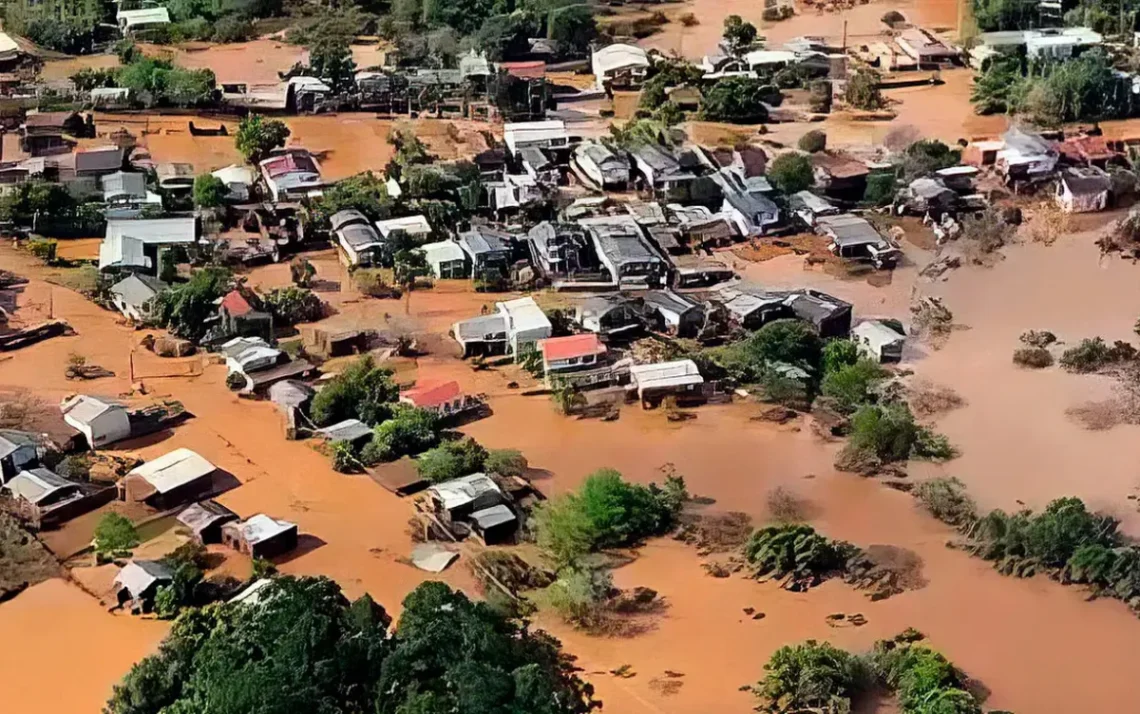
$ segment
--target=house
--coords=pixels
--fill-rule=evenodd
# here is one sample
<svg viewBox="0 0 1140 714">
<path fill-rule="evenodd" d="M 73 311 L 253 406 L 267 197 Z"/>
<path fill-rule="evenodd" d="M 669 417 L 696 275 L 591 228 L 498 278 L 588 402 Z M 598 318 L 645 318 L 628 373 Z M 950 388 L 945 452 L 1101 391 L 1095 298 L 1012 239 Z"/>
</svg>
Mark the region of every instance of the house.
<svg viewBox="0 0 1140 714">
<path fill-rule="evenodd" d="M 108 206 L 103 210 L 106 217 L 123 218 L 135 218 L 141 216 L 144 208 L 148 206 L 162 210 L 162 197 L 146 189 L 146 175 L 139 173 L 131 173 L 117 171 L 100 177 L 100 183 L 103 194 L 103 202 Z"/>
<path fill-rule="evenodd" d="M 641 316 L 647 328 L 655 332 L 685 338 L 698 336 L 705 322 L 706 312 L 704 307 L 689 297 L 675 293 L 671 290 L 646 291 L 641 296 Z"/>
<path fill-rule="evenodd" d="M 858 346 L 860 351 L 879 362 L 897 362 L 901 360 L 906 336 L 885 322 L 877 320 L 864 320 L 855 325 L 851 331 L 851 338 Z"/>
<path fill-rule="evenodd" d="M 1083 166 L 1096 166 L 1103 169 L 1107 167 L 1108 162 L 1117 156 L 1117 153 L 1110 148 L 1106 139 L 1102 136 L 1075 136 L 1058 143 L 1055 147 L 1061 158 L 1072 165 Z"/>
<path fill-rule="evenodd" d="M 156 273 L 160 264 L 159 253 L 175 246 L 189 246 L 197 243 L 197 229 L 196 218 L 184 217 L 145 219 L 108 218 L 104 239 L 99 248 L 99 266 L 101 270 L 112 267 L 121 268 L 139 268 L 152 275 Z"/>
<path fill-rule="evenodd" d="M 773 292 L 745 284 L 730 286 L 721 286 L 713 291 L 713 299 L 725 309 L 729 322 L 743 329 L 756 330 L 774 320 L 790 317 L 790 312 L 785 302 L 787 293 Z"/>
<path fill-rule="evenodd" d="M 816 290 L 805 289 L 792 292 L 785 299 L 785 303 L 791 310 L 795 317 L 811 325 L 821 338 L 844 338 L 849 335 L 852 321 L 852 304 Z"/>
<path fill-rule="evenodd" d="M 621 288 L 650 288 L 664 284 L 668 271 L 668 264 L 648 243 L 636 221 L 630 215 L 616 215 L 582 219 L 578 224 L 587 230 L 593 242 L 595 251 L 603 267 L 609 272 L 610 280 Z"/>
<path fill-rule="evenodd" d="M 596 269 L 597 262 L 593 253 L 591 238 L 586 230 L 574 223 L 555 223 L 544 221 L 531 228 L 527 236 L 534 264 L 548 277 L 560 277 L 569 276 L 581 271 Z"/>
<path fill-rule="evenodd" d="M 314 432 L 328 442 L 344 441 L 350 444 L 359 445 L 373 436 L 373 429 L 358 419 L 351 418 L 317 430 Z"/>
<path fill-rule="evenodd" d="M 511 541 L 518 527 L 517 518 L 513 511 L 505 504 L 498 504 L 472 512 L 468 518 L 472 532 L 486 545 L 493 545 L 506 543 Z"/>
<path fill-rule="evenodd" d="M 575 322 L 587 331 L 606 337 L 639 332 L 643 328 L 637 301 L 620 295 L 598 295 L 586 298 L 575 306 Z"/>
<path fill-rule="evenodd" d="M 281 350 L 270 347 L 266 341 L 260 337 L 236 337 L 220 345 L 220 352 L 224 357 L 230 373 L 236 372 L 246 374 L 276 365 L 284 354 Z"/>
<path fill-rule="evenodd" d="M 839 215 L 822 217 L 817 222 L 818 228 L 831 238 L 830 251 L 838 257 L 871 262 L 876 268 L 882 269 L 894 267 L 902 252 L 884 238 L 874 226 L 864 218 L 850 214 Z"/>
<path fill-rule="evenodd" d="M 330 218 L 331 229 L 336 237 L 338 245 L 348 266 L 370 266 L 383 264 L 384 256 L 388 253 L 386 242 L 363 214 L 355 209 L 348 209 L 334 213 Z"/>
<path fill-rule="evenodd" d="M 205 500 L 188 506 L 176 516 L 176 520 L 191 531 L 192 536 L 195 541 L 202 544 L 220 543 L 222 539 L 222 526 L 227 523 L 238 520 L 238 515 L 229 509 L 213 500 Z"/>
<path fill-rule="evenodd" d="M 551 336 L 552 328 L 550 321 L 531 297 L 525 297 L 496 303 L 497 312 L 505 316 L 510 352 L 516 357 L 535 348 L 538 342 Z"/>
<path fill-rule="evenodd" d="M 543 121 L 508 123 L 504 124 L 503 129 L 504 142 L 511 153 L 517 157 L 523 149 L 542 149 L 551 150 L 568 149 L 570 142 L 570 137 L 562 120 L 543 120 Z"/>
<path fill-rule="evenodd" d="M 472 265 L 472 274 L 477 280 L 488 280 L 505 279 L 509 274 L 511 264 L 513 236 L 507 232 L 486 226 L 476 225 L 471 230 L 460 233 L 458 237 L 458 245 L 468 257 Z"/>
<path fill-rule="evenodd" d="M 167 284 L 153 277 L 144 274 L 132 273 L 125 278 L 113 284 L 109 290 L 112 303 L 127 318 L 137 323 L 147 323 L 154 317 L 155 299 L 169 288 Z"/>
<path fill-rule="evenodd" d="M 37 464 L 40 456 L 42 438 L 33 433 L 11 429 L 0 429 L 0 484 L 4 483 L 13 478 L 23 469 L 32 467 Z"/>
<path fill-rule="evenodd" d="M 432 412 L 442 419 L 447 419 L 483 409 L 484 403 L 481 398 L 463 393 L 457 381 L 440 382 L 436 381 L 428 381 L 400 392 L 399 402 Z"/>
<path fill-rule="evenodd" d="M 672 256 L 673 270 L 673 287 L 677 289 L 705 288 L 734 279 L 736 275 L 732 267 L 723 261 L 701 255 L 688 254 Z"/>
<path fill-rule="evenodd" d="M 292 440 L 297 438 L 299 425 L 310 423 L 304 415 L 306 408 L 315 394 L 315 390 L 307 384 L 295 379 L 287 379 L 273 383 L 267 391 L 268 397 L 278 408 L 285 417 L 285 435 L 287 439 Z"/>
<path fill-rule="evenodd" d="M 267 186 L 273 202 L 299 200 L 320 195 L 324 184 L 319 164 L 310 152 L 304 149 L 281 149 L 258 164 L 260 173 Z"/>
<path fill-rule="evenodd" d="M 509 334 L 507 317 L 501 313 L 494 313 L 456 322 L 452 327 L 451 334 L 463 349 L 462 358 L 477 355 L 487 355 L 506 354 L 509 349 Z"/>
<path fill-rule="evenodd" d="M 638 89 L 645 79 L 650 63 L 645 49 L 629 44 L 617 43 L 595 49 L 592 53 L 591 62 L 592 71 L 596 80 L 596 85 L 599 90 L 611 91 L 615 89 Z"/>
<path fill-rule="evenodd" d="M 721 214 L 728 218 L 742 237 L 751 237 L 763 235 L 780 223 L 780 214 L 778 206 L 771 200 L 758 193 L 749 193 L 726 190 L 721 208 Z"/>
<path fill-rule="evenodd" d="M 488 207 L 499 215 L 508 212 L 514 212 L 521 208 L 536 204 L 544 198 L 539 183 L 541 179 L 543 183 L 556 183 L 560 180 L 558 170 L 548 174 L 542 171 L 517 174 L 504 174 L 500 180 L 488 180 L 483 182 Z M 523 149 L 524 156 L 534 152 L 542 153 L 536 149 Z"/>
<path fill-rule="evenodd" d="M 736 236 L 736 228 L 722 212 L 714 213 L 705 206 L 683 206 L 679 204 L 668 204 L 666 208 L 672 221 L 677 224 L 690 249 L 695 250 L 710 247 L 722 247 L 731 244 Z"/>
<path fill-rule="evenodd" d="M 798 62 L 798 56 L 795 51 L 762 49 L 746 53 L 743 57 L 747 70 L 771 72 L 788 67 Z"/>
<path fill-rule="evenodd" d="M 218 303 L 218 314 L 219 324 L 222 335 L 229 337 L 256 337 L 266 341 L 273 340 L 273 322 L 271 314 L 255 309 L 241 291 L 235 289 L 223 296 Z"/>
<path fill-rule="evenodd" d="M 579 145 L 573 154 L 573 164 L 578 170 L 594 187 L 604 190 L 625 190 L 630 180 L 630 165 L 628 159 L 597 141 L 587 141 Z"/>
<path fill-rule="evenodd" d="M 505 499 L 502 491 L 492 478 L 482 472 L 435 484 L 427 489 L 427 496 L 434 510 L 445 523 L 453 523 L 462 521 L 474 512 L 489 508 L 503 503 Z"/>
<path fill-rule="evenodd" d="M 826 193 L 839 197 L 848 197 L 861 201 L 866 189 L 866 183 L 869 170 L 865 164 L 849 156 L 837 153 L 818 152 L 810 155 L 815 181 Z"/>
<path fill-rule="evenodd" d="M 144 502 L 157 509 L 166 509 L 182 503 L 198 500 L 212 491 L 214 486 L 212 477 L 217 470 L 214 465 L 190 449 L 179 448 L 144 464 L 131 471 L 118 483 L 119 499 L 125 501 Z"/>
<path fill-rule="evenodd" d="M 54 527 L 105 504 L 114 498 L 115 488 L 95 483 L 82 483 L 64 478 L 45 468 L 33 468 L 22 471 L 4 485 L 4 489 L 12 497 L 12 508 L 16 515 L 32 528 L 41 530 Z"/>
<path fill-rule="evenodd" d="M 988 32 L 978 35 L 976 45 L 971 51 L 971 64 L 999 53 L 1014 54 L 1024 47 L 1026 56 L 1033 58 L 1039 57 L 1057 59 L 1067 59 L 1085 48 L 1101 45 L 1104 36 L 1086 27 L 1050 27 L 1037 30 L 1023 30 Z"/>
<path fill-rule="evenodd" d="M 978 167 L 995 165 L 999 154 L 1005 147 L 1004 141 L 998 140 L 981 140 L 970 142 L 963 151 L 962 158 L 962 163 Z"/>
<path fill-rule="evenodd" d="M 629 368 L 630 383 L 627 389 L 635 393 L 644 406 L 659 400 L 668 395 L 687 396 L 700 394 L 704 380 L 694 362 L 688 359 L 650 364 L 634 365 Z"/>
<path fill-rule="evenodd" d="M 230 388 L 243 394 L 264 393 L 276 383 L 281 381 L 300 378 L 310 375 L 316 368 L 304 359 L 290 359 L 287 353 L 271 347 L 261 337 L 237 337 L 220 345 L 220 352 L 225 356 L 228 369 L 227 384 Z"/>
<path fill-rule="evenodd" d="M 1056 202 L 1065 213 L 1095 212 L 1103 210 L 1107 207 L 1112 186 L 1111 177 L 1101 169 L 1094 166 L 1072 167 L 1062 170 L 1058 177 L 1056 193 Z"/>
<path fill-rule="evenodd" d="M 151 7 L 142 9 L 130 10 L 118 9 L 116 20 L 120 30 L 124 35 L 128 35 L 166 25 L 171 23 L 169 13 L 166 7 Z"/>
<path fill-rule="evenodd" d="M 122 149 L 116 146 L 112 146 L 76 151 L 74 155 L 75 173 L 77 177 L 97 177 L 120 172 L 123 166 L 124 153 Z"/>
<path fill-rule="evenodd" d="M 79 493 L 79 484 L 60 476 L 45 468 L 31 468 L 21 471 L 4 485 L 5 491 L 23 506 L 29 505 L 41 508 L 77 497 Z"/>
<path fill-rule="evenodd" d="M 381 236 L 385 240 L 392 240 L 393 234 L 399 231 L 418 241 L 424 240 L 432 236 L 432 228 L 425 216 L 417 215 L 401 217 L 377 221 L 375 225 Z"/>
<path fill-rule="evenodd" d="M 445 241 L 426 244 L 420 247 L 424 255 L 433 276 L 439 279 L 462 279 L 468 277 L 468 255 L 457 241 L 447 240 Z"/>
<path fill-rule="evenodd" d="M 153 601 L 159 587 L 170 584 L 173 579 L 173 574 L 168 567 L 158 560 L 132 560 L 123 566 L 114 579 L 116 597 L 120 606 L 127 607 L 136 612 L 148 612 L 153 605 Z"/>
<path fill-rule="evenodd" d="M 562 183 L 562 173 L 561 169 L 546 151 L 536 147 L 528 147 L 518 150 L 518 163 L 526 175 L 538 183 L 548 186 L 554 186 Z"/>
<path fill-rule="evenodd" d="M 896 42 L 900 49 L 920 67 L 956 62 L 960 59 L 960 51 L 949 46 L 923 28 L 913 27 L 902 30 L 896 38 Z"/>
<path fill-rule="evenodd" d="M 995 165 L 1008 182 L 1025 181 L 1031 182 L 1051 177 L 1055 171 L 1058 160 L 1058 153 L 1052 144 L 1039 135 L 1030 133 L 1012 126 L 1002 137 L 1003 148 L 996 153 Z"/>
<path fill-rule="evenodd" d="M 290 522 L 275 519 L 263 514 L 257 514 L 244 521 L 225 523 L 221 529 L 223 543 L 237 551 L 248 555 L 252 558 L 266 559 L 276 557 L 296 549 L 298 542 L 298 526 Z"/>
<path fill-rule="evenodd" d="M 634 168 L 639 175 L 642 184 L 647 188 L 674 196 L 679 192 L 683 193 L 688 184 L 696 180 L 696 175 L 683 167 L 678 159 L 660 147 L 648 144 L 637 147 L 631 151 Z"/>
<path fill-rule="evenodd" d="M 61 410 L 64 421 L 86 437 L 88 448 L 95 449 L 129 438 L 132 432 L 129 413 L 126 407 L 120 404 L 103 400 L 89 395 L 77 395 L 61 402 Z"/>
<path fill-rule="evenodd" d="M 972 193 L 974 189 L 974 180 L 980 172 L 978 167 L 970 165 L 957 165 L 935 171 L 935 177 L 939 180 L 948 188 L 960 193 Z"/>
<path fill-rule="evenodd" d="M 590 333 L 545 339 L 539 343 L 547 388 L 554 388 L 560 383 L 566 383 L 576 388 L 580 388 L 611 382 L 615 376 L 605 359 L 607 348 L 600 340 L 597 334 Z"/>
<path fill-rule="evenodd" d="M 806 190 L 791 194 L 788 200 L 789 206 L 798 218 L 809 228 L 815 228 L 819 219 L 826 216 L 833 216 L 840 213 L 840 209 L 826 199 Z"/>
<path fill-rule="evenodd" d="M 28 112 L 20 128 L 21 140 L 21 148 L 33 157 L 66 153 L 75 145 L 77 139 L 93 132 L 93 124 L 89 126 L 82 115 L 69 111 L 62 112 Z"/>
<path fill-rule="evenodd" d="M 957 200 L 957 194 L 937 178 L 921 177 L 911 181 L 902 193 L 902 203 L 906 210 L 921 215 L 928 213 L 937 218 L 947 211 L 952 209 Z"/>
<path fill-rule="evenodd" d="M 232 164 L 212 172 L 212 175 L 222 181 L 228 189 L 226 200 L 238 203 L 243 203 L 250 200 L 257 175 L 251 167 Z"/>
<path fill-rule="evenodd" d="M 157 184 L 160 189 L 168 193 L 181 194 L 187 194 L 191 192 L 196 175 L 193 164 L 182 162 L 160 162 L 155 167 Z"/>
</svg>

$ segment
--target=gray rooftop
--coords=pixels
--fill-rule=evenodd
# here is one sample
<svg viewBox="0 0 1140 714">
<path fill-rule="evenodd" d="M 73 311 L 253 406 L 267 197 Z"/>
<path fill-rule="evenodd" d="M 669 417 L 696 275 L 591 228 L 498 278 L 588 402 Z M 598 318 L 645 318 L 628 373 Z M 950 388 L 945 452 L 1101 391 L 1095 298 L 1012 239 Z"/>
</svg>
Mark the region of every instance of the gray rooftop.
<svg viewBox="0 0 1140 714">
<path fill-rule="evenodd" d="M 132 274 L 112 285 L 110 289 L 111 294 L 119 297 L 126 304 L 137 308 L 141 307 L 165 290 L 170 286 L 156 278 L 146 275 Z"/>
</svg>

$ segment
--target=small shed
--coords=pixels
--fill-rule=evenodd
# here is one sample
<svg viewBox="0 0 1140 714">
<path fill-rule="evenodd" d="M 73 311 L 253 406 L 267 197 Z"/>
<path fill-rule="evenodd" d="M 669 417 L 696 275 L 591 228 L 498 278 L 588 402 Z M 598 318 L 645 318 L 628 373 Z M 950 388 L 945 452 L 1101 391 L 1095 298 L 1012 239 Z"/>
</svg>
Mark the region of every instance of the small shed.
<svg viewBox="0 0 1140 714">
<path fill-rule="evenodd" d="M 487 545 L 492 545 L 510 542 L 517 528 L 517 518 L 512 510 L 506 504 L 497 504 L 488 508 L 477 510 L 470 515 L 469 520 L 473 532 Z"/>
<path fill-rule="evenodd" d="M 477 473 L 433 485 L 426 491 L 437 513 L 449 521 L 456 521 L 466 517 L 475 512 L 503 503 L 504 499 L 502 491 L 492 478 L 482 473 Z"/>
<path fill-rule="evenodd" d="M 173 582 L 173 574 L 167 566 L 157 560 L 132 560 L 120 569 L 114 580 L 117 600 L 121 607 L 130 605 L 131 609 L 144 612 L 150 610 L 155 595 L 159 587 Z"/>
<path fill-rule="evenodd" d="M 94 449 L 131 437 L 131 427 L 129 413 L 124 405 L 87 395 L 77 395 L 61 402 L 61 411 L 66 422 L 84 435 L 90 448 Z"/>
<path fill-rule="evenodd" d="M 47 506 L 77 495 L 79 490 L 77 483 L 56 474 L 45 468 L 32 468 L 20 472 L 17 476 L 6 483 L 4 489 L 14 498 L 37 507 Z"/>
<path fill-rule="evenodd" d="M 866 320 L 856 324 L 852 330 L 852 338 L 857 344 L 860 350 L 872 358 L 880 362 L 897 362 L 901 360 L 906 336 L 888 324 L 878 320 Z"/>
<path fill-rule="evenodd" d="M 221 527 L 227 523 L 238 519 L 237 514 L 213 500 L 206 500 L 191 505 L 178 514 L 177 521 L 192 531 L 193 539 L 202 544 L 221 543 Z"/>
<path fill-rule="evenodd" d="M 197 453 L 187 448 L 179 448 L 144 464 L 131 471 L 118 483 L 119 499 L 146 503 L 156 508 L 164 509 L 199 498 L 209 493 L 213 487 L 213 474 L 218 470 L 215 466 Z"/>
<path fill-rule="evenodd" d="M 272 518 L 264 514 L 257 514 L 244 521 L 228 523 L 222 526 L 222 541 L 232 548 L 253 558 L 272 558 L 294 550 L 298 542 L 298 526 L 293 523 Z"/>
<path fill-rule="evenodd" d="M 0 429 L 0 484 L 4 483 L 13 478 L 23 469 L 34 465 L 38 462 L 40 439 L 34 433 L 10 429 Z"/>
<path fill-rule="evenodd" d="M 680 337 L 695 337 L 704 323 L 705 309 L 693 299 L 669 290 L 659 291 L 647 291 L 643 296 L 643 309 L 642 316 L 651 330 Z"/>
<path fill-rule="evenodd" d="M 357 419 L 347 419 L 332 425 L 316 430 L 316 433 L 329 442 L 344 441 L 355 444 L 371 438 L 374 431 L 366 424 Z"/>
<path fill-rule="evenodd" d="M 641 331 L 642 324 L 635 300 L 619 295 L 597 295 L 585 299 L 575 306 L 575 321 L 584 329 L 603 336 L 621 335 Z"/>
<path fill-rule="evenodd" d="M 396 231 L 401 231 L 414 238 L 423 238 L 431 235 L 432 231 L 431 225 L 423 215 L 415 215 L 378 221 L 374 224 L 384 239 L 390 238 L 391 234 Z"/>
<path fill-rule="evenodd" d="M 439 279 L 462 279 L 468 277 L 468 260 L 465 251 L 456 241 L 447 240 L 423 245 L 420 249 L 423 253 L 433 276 Z"/>
<path fill-rule="evenodd" d="M 629 390 L 636 392 L 638 399 L 644 403 L 672 394 L 679 395 L 699 393 L 704 381 L 694 361 L 688 359 L 666 362 L 631 366 Z"/>
<path fill-rule="evenodd" d="M 550 337 L 552 333 L 552 326 L 545 314 L 531 297 L 524 297 L 496 303 L 497 311 L 506 317 L 508 338 L 511 352 L 517 356 L 532 349 L 539 340 Z"/>
<path fill-rule="evenodd" d="M 124 316 L 137 323 L 143 323 L 151 320 L 154 315 L 155 299 L 158 295 L 167 290 L 169 286 L 156 278 L 145 274 L 131 273 L 130 275 L 112 285 L 109 290 L 112 303 Z"/>
<path fill-rule="evenodd" d="M 1060 172 L 1057 183 L 1056 202 L 1065 213 L 1077 213 L 1102 211 L 1107 207 L 1112 184 L 1108 174 L 1095 166 L 1067 168 Z"/>
</svg>

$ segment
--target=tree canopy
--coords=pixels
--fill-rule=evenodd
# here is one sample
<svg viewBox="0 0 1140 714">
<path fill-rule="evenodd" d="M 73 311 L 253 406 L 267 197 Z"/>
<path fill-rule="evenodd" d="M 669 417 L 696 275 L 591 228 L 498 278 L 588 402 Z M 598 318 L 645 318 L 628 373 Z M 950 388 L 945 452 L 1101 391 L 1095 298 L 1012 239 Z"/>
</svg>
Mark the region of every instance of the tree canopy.
<svg viewBox="0 0 1140 714">
<path fill-rule="evenodd" d="M 777 156 L 769 168 L 768 175 L 775 186 L 786 195 L 810 188 L 814 182 L 814 173 L 809 159 L 804 155 L 792 152 L 788 152 Z"/>
<path fill-rule="evenodd" d="M 220 206 L 230 191 L 222 180 L 212 174 L 202 174 L 194 178 L 193 195 L 194 205 L 201 208 L 212 208 Z"/>
<path fill-rule="evenodd" d="M 705 91 L 702 107 L 702 115 L 706 120 L 739 123 L 758 123 L 768 120 L 768 111 L 764 101 L 769 93 L 763 80 L 741 76 L 732 76 L 720 79 Z"/>
<path fill-rule="evenodd" d="M 391 370 L 378 366 L 369 354 L 361 357 L 327 382 L 314 397 L 310 410 L 313 421 L 320 426 L 325 426 L 349 419 L 358 419 L 366 424 L 376 425 L 391 415 L 393 406 L 399 395 L 399 388 L 392 380 Z"/>
<path fill-rule="evenodd" d="M 752 23 L 745 21 L 738 15 L 730 15 L 725 18 L 723 37 L 732 52 L 738 53 L 751 48 L 756 41 L 757 35 L 757 29 Z"/>
<path fill-rule="evenodd" d="M 247 162 L 255 164 L 265 158 L 268 153 L 274 149 L 284 146 L 285 140 L 290 136 L 290 130 L 282 120 L 270 119 L 257 114 L 251 114 L 241 119 L 235 139 L 236 148 L 243 156 Z"/>
<path fill-rule="evenodd" d="M 194 271 L 188 282 L 176 286 L 160 294 L 157 299 L 157 310 L 158 322 L 177 336 L 196 341 L 201 340 L 205 335 L 209 326 L 206 320 L 217 312 L 216 301 L 229 291 L 232 281 L 232 275 L 225 268 L 207 267 Z"/>
</svg>

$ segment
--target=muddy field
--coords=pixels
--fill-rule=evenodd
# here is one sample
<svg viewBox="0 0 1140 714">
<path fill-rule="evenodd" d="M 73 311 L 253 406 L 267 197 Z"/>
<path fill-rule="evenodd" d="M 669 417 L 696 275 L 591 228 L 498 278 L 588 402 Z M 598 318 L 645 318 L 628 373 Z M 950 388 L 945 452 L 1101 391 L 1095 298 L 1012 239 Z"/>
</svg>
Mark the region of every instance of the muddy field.
<svg viewBox="0 0 1140 714">
<path fill-rule="evenodd" d="M 477 313 L 490 297 L 472 293 L 461 283 L 444 283 L 400 301 L 364 300 L 354 293 L 331 253 L 313 255 L 320 279 L 341 287 L 322 294 L 338 310 L 331 324 L 380 327 L 417 336 L 432 354 L 398 365 L 399 380 L 453 376 L 469 391 L 487 393 L 495 416 L 464 429 L 489 447 L 520 447 L 537 469 L 539 487 L 551 493 L 566 491 L 597 467 L 612 466 L 639 482 L 660 478 L 659 467 L 671 462 L 710 511 L 740 510 L 763 522 L 768 489 L 781 485 L 812 503 L 812 522 L 825 533 L 863 545 L 883 544 L 905 549 L 922 561 L 923 588 L 874 604 L 846 585 L 835 582 L 801 595 L 737 578 L 706 577 L 694 550 L 668 540 L 654 541 L 614 574 L 620 586 L 645 585 L 659 590 L 670 605 L 647 632 L 632 638 L 593 638 L 540 618 L 576 654 L 611 712 L 744 711 L 751 701 L 738 687 L 756 680 L 769 653 L 788 641 L 817 636 L 857 649 L 912 625 L 992 692 L 987 707 L 1026 711 L 1117 709 L 1140 694 L 1140 685 L 1121 669 L 1140 655 L 1140 623 L 1116 602 L 1085 603 L 1083 593 L 1039 579 L 1017 581 L 942 545 L 952 534 L 916 509 L 910 498 L 873 481 L 835 473 L 830 465 L 838 445 L 821 443 L 802 422 L 781 426 L 751 421 L 758 408 L 747 403 L 698 409 L 695 421 L 669 423 L 662 413 L 626 408 L 616 423 L 567 420 L 544 397 L 524 397 L 506 386 L 514 370 L 476 372 L 456 358 L 442 334 L 454 320 Z M 1026 245 L 1007 248 L 1007 259 L 991 269 L 963 269 L 924 289 L 943 295 L 965 329 L 955 332 L 941 351 L 913 348 L 907 364 L 929 380 L 954 387 L 967 403 L 938 422 L 963 454 L 945 467 L 913 468 L 913 477 L 941 471 L 963 478 L 984 506 L 1040 505 L 1054 497 L 1072 493 L 1119 514 L 1136 530 L 1128 496 L 1137 485 L 1126 455 L 1135 427 L 1090 433 L 1063 417 L 1066 408 L 1104 385 L 1055 370 L 1025 374 L 1012 366 L 1008 357 L 1024 328 L 1051 329 L 1071 341 L 1090 334 L 1124 338 L 1136 317 L 1135 265 L 1100 258 L 1090 235 L 1073 235 L 1052 246 Z M 153 397 L 180 399 L 195 416 L 168 436 L 126 446 L 148 459 L 181 445 L 193 448 L 235 476 L 243 484 L 219 500 L 240 513 L 264 512 L 300 523 L 304 546 L 280 566 L 287 573 L 325 574 L 338 579 L 351 596 L 366 591 L 391 608 L 425 575 L 402 562 L 412 545 L 405 528 L 412 508 L 365 477 L 337 475 L 308 443 L 283 441 L 279 417 L 271 405 L 238 399 L 225 390 L 222 367 L 205 367 L 197 377 L 161 377 L 182 369 L 136 351 L 135 368 Z M 73 293 L 35 280 L 19 299 L 29 317 L 48 306 L 71 321 L 80 335 L 35 345 L 0 363 L 0 386 L 33 383 L 50 400 L 75 389 L 62 375 L 69 353 L 79 349 L 120 376 L 88 384 L 89 392 L 115 397 L 130 392 L 129 355 L 141 336 Z M 158 640 L 165 626 L 102 613 L 81 591 L 51 580 L 0 607 L 0 623 L 35 621 L 48 606 L 65 612 L 60 619 L 93 632 L 109 655 L 97 672 L 88 667 L 70 695 L 95 706 L 127 667 Z M 773 287 L 809 285 L 855 301 L 857 314 L 905 317 L 918 270 L 930 255 L 908 244 L 908 261 L 885 283 L 805 269 L 803 257 L 786 255 L 755 263 L 736 260 L 747 277 Z M 0 704 L 19 710 L 52 679 L 32 658 L 21 658 L 5 666 L 23 685 L 0 694 Z M 84 668 L 91 653 L 80 647 L 54 652 L 53 661 L 66 668 Z M 250 282 L 269 287 L 289 280 L 285 265 L 254 270 Z M 867 626 L 833 629 L 824 619 L 833 612 L 863 613 Z M 33 275 L 39 270 L 4 246 L 0 260 Z M 440 576 L 457 587 L 474 587 L 461 565 Z M 607 672 L 627 663 L 636 676 L 618 679 Z M 683 674 L 678 684 L 662 685 L 666 670 Z M 747 606 L 767 613 L 761 622 L 742 614 Z M 78 540 L 91 522 L 74 524 Z"/>
</svg>

